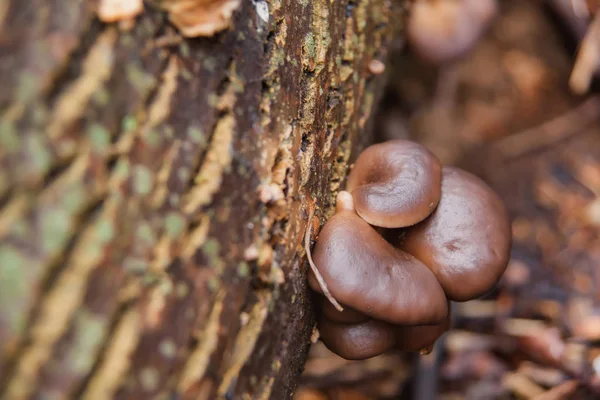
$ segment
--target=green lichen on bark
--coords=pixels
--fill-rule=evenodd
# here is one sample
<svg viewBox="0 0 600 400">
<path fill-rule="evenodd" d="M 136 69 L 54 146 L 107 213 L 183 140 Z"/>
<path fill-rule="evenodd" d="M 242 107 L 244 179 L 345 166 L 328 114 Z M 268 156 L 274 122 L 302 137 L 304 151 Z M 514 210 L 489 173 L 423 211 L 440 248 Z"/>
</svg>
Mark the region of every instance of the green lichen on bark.
<svg viewBox="0 0 600 400">
<path fill-rule="evenodd" d="M 368 61 L 384 58 L 392 30 L 390 4 L 382 0 L 340 1 L 268 1 L 269 22 L 258 17 L 253 2 L 245 2 L 234 16 L 232 28 L 208 39 L 181 39 L 160 11 L 147 7 L 130 29 L 125 25 L 103 25 L 95 19 L 92 1 L 42 2 L 35 8 L 14 0 L 10 1 L 0 29 L 4 39 L 0 81 L 5 89 L 0 97 L 0 377 L 0 394 L 9 399 L 45 394 L 57 398 L 165 398 L 175 392 L 183 398 L 290 398 L 307 350 L 313 325 L 303 246 L 307 205 L 315 201 L 320 222 L 324 222 L 344 178 L 351 153 L 366 138 L 367 123 L 382 80 L 369 74 Z M 55 52 L 35 51 L 53 44 Z M 271 198 L 260 192 L 262 187 L 271 188 Z"/>
</svg>

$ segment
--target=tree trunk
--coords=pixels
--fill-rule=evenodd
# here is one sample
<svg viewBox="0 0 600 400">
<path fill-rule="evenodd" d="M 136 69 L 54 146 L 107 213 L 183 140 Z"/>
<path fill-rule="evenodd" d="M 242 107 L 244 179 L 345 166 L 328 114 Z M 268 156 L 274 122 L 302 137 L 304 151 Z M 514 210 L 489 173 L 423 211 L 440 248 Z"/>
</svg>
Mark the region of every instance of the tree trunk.
<svg viewBox="0 0 600 400">
<path fill-rule="evenodd" d="M 245 1 L 233 15 L 232 28 L 207 38 L 183 39 L 169 23 L 166 14 L 148 5 L 134 21 L 103 25 L 96 17 L 96 1 L 10 0 L 0 3 L 0 379 L 0 392 L 3 399 L 201 398 L 282 399 L 291 397 L 304 363 L 314 324 L 306 282 L 305 231 L 310 224 L 313 238 L 328 215 L 346 172 L 351 153 L 368 140 L 368 121 L 382 81 L 368 70 L 370 60 L 384 59 L 396 22 L 389 0 L 264 0 Z M 306 224 L 314 203 L 315 217 Z"/>
</svg>

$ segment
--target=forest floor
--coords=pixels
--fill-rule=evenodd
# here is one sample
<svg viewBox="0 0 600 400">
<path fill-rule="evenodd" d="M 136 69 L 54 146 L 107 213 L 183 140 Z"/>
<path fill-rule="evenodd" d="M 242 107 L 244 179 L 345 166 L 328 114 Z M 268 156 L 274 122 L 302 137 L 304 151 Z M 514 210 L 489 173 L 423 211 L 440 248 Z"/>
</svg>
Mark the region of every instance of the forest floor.
<svg viewBox="0 0 600 400">
<path fill-rule="evenodd" d="M 573 96 L 568 85 L 577 47 L 564 25 L 539 1 L 509 0 L 502 2 L 500 14 L 487 34 L 473 51 L 459 62 L 437 69 L 422 64 L 398 43 L 398 49 L 389 66 L 390 83 L 380 108 L 376 131 L 378 141 L 407 137 L 425 144 L 445 163 L 458 165 L 483 177 L 503 198 L 511 214 L 514 240 L 512 258 L 506 273 L 495 291 L 482 299 L 456 305 L 452 330 L 440 341 L 431 355 L 423 357 L 391 353 L 362 362 L 345 361 L 327 351 L 320 343 L 313 347 L 296 400 L 341 399 L 534 399 L 539 400 L 600 398 L 600 99 L 593 91 L 585 96 Z"/>
</svg>

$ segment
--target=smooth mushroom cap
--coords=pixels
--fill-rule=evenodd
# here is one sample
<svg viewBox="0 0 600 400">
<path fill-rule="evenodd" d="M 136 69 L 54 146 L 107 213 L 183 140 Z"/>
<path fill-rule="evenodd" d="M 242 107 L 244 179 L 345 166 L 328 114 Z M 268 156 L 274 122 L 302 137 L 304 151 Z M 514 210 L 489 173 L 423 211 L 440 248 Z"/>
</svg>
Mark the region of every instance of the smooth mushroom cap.
<svg viewBox="0 0 600 400">
<path fill-rule="evenodd" d="M 362 313 L 358 311 L 354 310 L 347 305 L 343 304 L 343 311 L 339 311 L 333 306 L 329 300 L 321 296 L 320 303 L 320 309 L 323 316 L 333 322 L 349 324 L 350 323 L 354 323 L 352 324 L 363 322 L 369 319 L 369 317 Z"/>
<path fill-rule="evenodd" d="M 362 360 L 377 356 L 387 351 L 393 347 L 396 339 L 394 335 L 394 328 L 390 325 L 384 322 L 375 320 L 370 320 L 357 324 L 345 324 L 333 322 L 324 317 L 319 322 L 319 331 L 321 339 L 328 349 L 345 359 L 350 360 Z"/>
<path fill-rule="evenodd" d="M 441 187 L 441 162 L 428 150 L 419 144 L 403 140 L 394 140 L 371 146 L 362 152 L 356 161 L 348 180 L 347 190 L 351 192 L 354 199 L 356 211 L 365 221 L 372 225 L 387 228 L 399 228 L 413 225 L 425 219 L 433 210 L 439 202 Z"/>
<path fill-rule="evenodd" d="M 406 26 L 407 39 L 415 54 L 425 61 L 438 65 L 459 57 L 470 50 L 481 36 L 497 12 L 497 5 L 496 0 L 416 0 L 412 5 Z"/>
<path fill-rule="evenodd" d="M 507 212 L 500 198 L 483 181 L 471 174 L 455 168 L 445 167 L 443 172 L 441 201 L 433 214 L 423 222 L 407 229 L 395 241 L 395 245 L 418 259 L 434 273 L 449 299 L 456 301 L 467 301 L 485 294 L 496 284 L 505 270 L 509 260 L 511 244 L 511 229 Z"/>
<path fill-rule="evenodd" d="M 396 342 L 394 347 L 400 350 L 410 352 L 419 351 L 433 346 L 440 336 L 446 332 L 451 327 L 451 322 L 450 311 L 445 321 L 438 325 L 414 326 L 399 326 L 395 327 Z"/>
<path fill-rule="evenodd" d="M 381 237 L 375 230 L 355 213 L 344 208 L 335 214 L 325 225 L 321 231 L 313 252 L 313 258 L 331 293 L 337 301 L 373 318 L 396 324 L 411 325 L 422 325 L 439 323 L 447 317 L 447 307 L 445 294 L 433 273 L 419 261 L 412 256 L 395 248 Z M 321 293 L 321 289 L 312 272 L 309 276 L 309 283 L 312 289 Z"/>
</svg>

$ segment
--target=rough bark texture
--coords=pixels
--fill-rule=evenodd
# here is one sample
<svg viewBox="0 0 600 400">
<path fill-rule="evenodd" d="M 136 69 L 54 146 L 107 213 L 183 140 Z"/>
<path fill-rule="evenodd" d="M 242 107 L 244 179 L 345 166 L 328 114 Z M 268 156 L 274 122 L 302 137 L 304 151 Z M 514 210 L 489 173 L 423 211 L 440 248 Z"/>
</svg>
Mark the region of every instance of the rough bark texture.
<svg viewBox="0 0 600 400">
<path fill-rule="evenodd" d="M 368 61 L 385 58 L 385 48 L 397 23 L 386 0 L 296 0 L 245 1 L 234 15 L 233 28 L 210 38 L 183 40 L 170 25 L 163 13 L 149 7 L 132 23 L 105 25 L 96 20 L 94 1 L 7 0 L 0 4 L 0 370 L 0 397 L 8 399 L 37 398 L 207 398 L 290 398 L 304 363 L 313 327 L 310 296 L 305 281 L 307 266 L 302 244 L 312 203 L 316 206 L 313 233 L 327 218 L 353 152 L 364 138 L 381 79 L 369 74 Z M 258 7 L 269 8 L 269 21 L 261 19 Z"/>
</svg>

